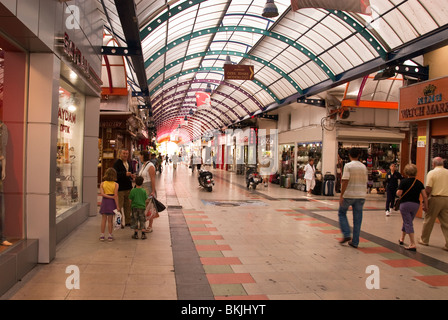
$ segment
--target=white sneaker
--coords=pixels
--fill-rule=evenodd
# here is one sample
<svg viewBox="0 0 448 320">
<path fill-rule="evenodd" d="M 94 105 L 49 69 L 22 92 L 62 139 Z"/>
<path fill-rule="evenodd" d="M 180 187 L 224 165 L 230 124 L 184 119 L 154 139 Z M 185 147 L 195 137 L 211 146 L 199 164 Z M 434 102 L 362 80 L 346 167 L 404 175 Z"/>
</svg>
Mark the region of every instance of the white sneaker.
<svg viewBox="0 0 448 320">
<path fill-rule="evenodd" d="M 390 211 L 388 210 L 385 211 L 386 216 L 390 216 Z"/>
</svg>

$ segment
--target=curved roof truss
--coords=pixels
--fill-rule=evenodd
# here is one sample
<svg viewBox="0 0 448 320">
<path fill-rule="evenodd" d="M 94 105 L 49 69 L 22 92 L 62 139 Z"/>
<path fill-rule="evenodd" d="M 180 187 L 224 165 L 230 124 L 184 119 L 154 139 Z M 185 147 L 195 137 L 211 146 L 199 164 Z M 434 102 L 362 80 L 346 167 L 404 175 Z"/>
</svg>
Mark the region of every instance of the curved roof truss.
<svg viewBox="0 0 448 320">
<path fill-rule="evenodd" d="M 215 112 L 206 114 L 202 111 L 197 114 L 211 125 L 198 130 L 198 125 L 186 126 L 191 134 L 197 135 L 200 130 L 207 131 L 209 127 L 241 120 L 255 113 L 272 109 L 294 101 L 299 97 L 307 96 L 369 74 L 396 61 L 400 62 L 422 54 L 422 45 L 434 48 L 445 43 L 448 26 L 448 1 L 420 0 L 370 0 L 372 16 L 348 12 L 316 8 L 309 8 L 291 11 L 290 0 L 274 0 L 281 14 L 273 19 L 260 16 L 267 0 L 172 0 L 135 0 L 136 17 L 139 22 L 139 35 L 145 63 L 141 72 L 145 73 L 159 133 L 175 129 L 179 116 L 184 114 L 184 106 L 190 105 L 191 93 L 204 90 L 209 82 L 214 86 L 212 100 L 216 106 Z M 254 64 L 256 81 L 223 81 L 223 62 L 228 54 L 236 64 Z M 123 47 L 125 35 L 118 19 L 123 13 L 117 12 L 116 0 L 96 0 L 101 3 L 110 24 L 110 28 Z M 235 98 L 237 103 L 228 99 L 226 95 Z M 239 87 L 243 92 L 237 90 L 231 86 Z"/>
</svg>

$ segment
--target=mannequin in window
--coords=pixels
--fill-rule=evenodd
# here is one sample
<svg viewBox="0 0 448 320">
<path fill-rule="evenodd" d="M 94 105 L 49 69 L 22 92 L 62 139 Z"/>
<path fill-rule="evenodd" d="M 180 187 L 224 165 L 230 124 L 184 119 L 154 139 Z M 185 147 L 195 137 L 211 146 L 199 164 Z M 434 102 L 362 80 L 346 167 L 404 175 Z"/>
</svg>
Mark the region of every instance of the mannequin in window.
<svg viewBox="0 0 448 320">
<path fill-rule="evenodd" d="M 5 222 L 4 215 L 4 211 L 3 186 L 3 182 L 6 177 L 6 146 L 8 138 L 8 130 L 5 124 L 0 121 L 0 162 L 1 170 L 0 193 L 0 244 L 4 246 L 11 246 L 12 244 L 4 238 L 3 232 L 4 220 Z"/>
</svg>

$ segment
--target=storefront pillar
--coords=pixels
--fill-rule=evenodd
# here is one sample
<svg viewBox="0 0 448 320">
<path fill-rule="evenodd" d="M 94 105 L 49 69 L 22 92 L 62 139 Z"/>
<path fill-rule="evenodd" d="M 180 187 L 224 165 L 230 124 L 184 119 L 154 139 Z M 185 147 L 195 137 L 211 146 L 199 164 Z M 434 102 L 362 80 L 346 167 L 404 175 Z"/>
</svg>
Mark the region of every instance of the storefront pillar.
<svg viewBox="0 0 448 320">
<path fill-rule="evenodd" d="M 88 215 L 93 216 L 97 215 L 97 195 L 98 191 L 97 187 L 99 154 L 91 151 L 98 149 L 98 132 L 100 113 L 100 97 L 86 96 L 84 132 L 84 138 L 83 181 L 83 202 L 89 204 Z"/>
<path fill-rule="evenodd" d="M 429 147 L 430 135 L 429 131 L 430 129 L 430 125 L 429 121 L 419 121 L 418 124 L 418 141 L 420 142 L 417 146 L 416 161 L 417 171 L 418 169 L 417 177 L 420 181 L 424 182 L 428 166 L 429 152 Z"/>
<path fill-rule="evenodd" d="M 323 130 L 322 137 L 322 143 L 323 147 L 322 156 L 322 173 L 323 175 L 328 172 L 332 174 L 336 174 L 336 167 L 338 160 L 338 147 L 337 134 L 336 130 L 329 131 L 327 130 Z"/>
<path fill-rule="evenodd" d="M 428 166 L 429 152 L 430 132 L 429 134 L 430 128 L 430 121 L 419 121 L 418 124 L 418 130 L 417 128 L 418 135 L 418 139 L 419 143 L 417 146 L 416 158 L 417 174 L 416 178 L 425 184 L 425 180 Z M 420 206 L 419 210 L 416 216 L 422 219 L 423 215 L 422 206 Z"/>
<path fill-rule="evenodd" d="M 39 239 L 39 248 L 38 263 L 48 263 L 55 257 L 56 249 L 56 162 L 58 127 L 58 92 L 60 67 L 61 61 L 52 53 L 31 53 L 30 58 L 29 89 L 28 120 L 27 126 L 26 177 L 26 218 L 27 237 L 33 239 Z"/>
</svg>

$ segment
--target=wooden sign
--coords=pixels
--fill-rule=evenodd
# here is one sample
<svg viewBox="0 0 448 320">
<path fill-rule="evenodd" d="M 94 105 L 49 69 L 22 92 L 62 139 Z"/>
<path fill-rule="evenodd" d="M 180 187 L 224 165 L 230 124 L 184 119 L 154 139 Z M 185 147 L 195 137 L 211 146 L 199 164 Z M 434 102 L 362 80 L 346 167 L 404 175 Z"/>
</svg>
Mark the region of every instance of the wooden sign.
<svg viewBox="0 0 448 320">
<path fill-rule="evenodd" d="M 224 66 L 224 70 L 225 80 L 253 80 L 254 78 L 254 66 L 252 65 L 235 65 L 227 64 L 225 65 Z"/>
<path fill-rule="evenodd" d="M 426 119 L 448 117 L 448 77 L 418 83 L 407 87 L 400 88 L 399 117 L 399 121 L 403 122 L 406 121 L 428 120 Z"/>
</svg>

